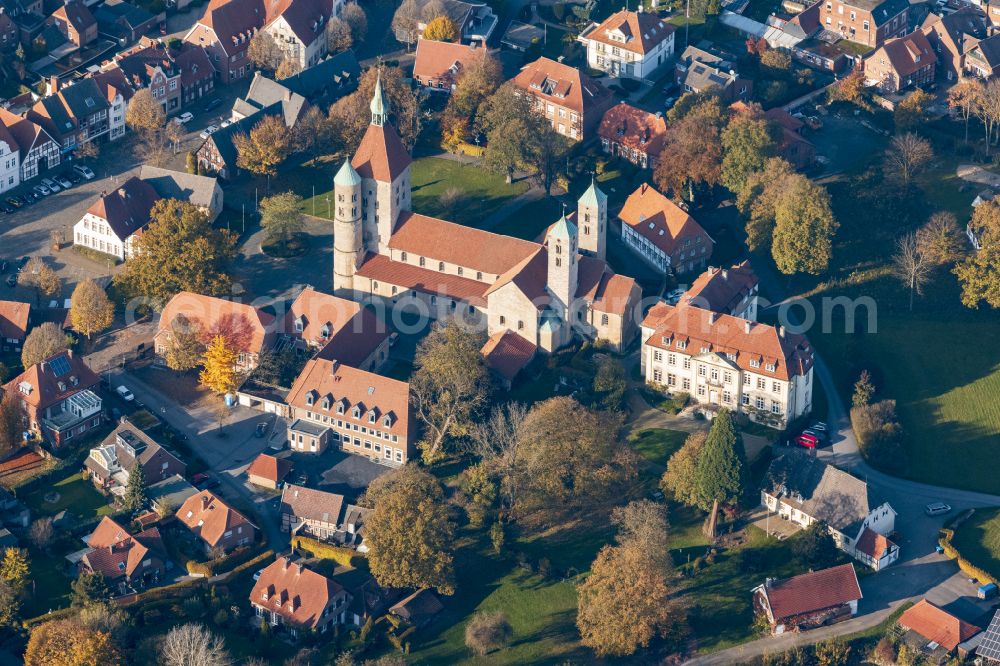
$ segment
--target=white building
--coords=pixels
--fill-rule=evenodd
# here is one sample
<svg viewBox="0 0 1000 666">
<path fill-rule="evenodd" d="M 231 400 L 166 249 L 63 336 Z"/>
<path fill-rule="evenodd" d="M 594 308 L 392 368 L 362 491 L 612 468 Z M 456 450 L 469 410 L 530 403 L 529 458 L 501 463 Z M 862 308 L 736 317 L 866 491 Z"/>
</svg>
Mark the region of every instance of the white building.
<svg viewBox="0 0 1000 666">
<path fill-rule="evenodd" d="M 16 187 L 20 184 L 20 148 L 9 129 L 4 124 L 0 123 L 0 194 Z"/>
<path fill-rule="evenodd" d="M 690 214 L 648 184 L 644 183 L 629 196 L 619 214 L 622 241 L 646 263 L 663 272 L 686 273 L 706 267 L 713 251 L 714 241 Z"/>
<path fill-rule="evenodd" d="M 759 281 L 748 259 L 729 268 L 710 267 L 694 281 L 680 300 L 681 303 L 756 322 L 757 316 L 759 289 Z"/>
<path fill-rule="evenodd" d="M 587 48 L 587 62 L 590 67 L 603 71 L 614 77 L 646 79 L 673 57 L 675 46 L 675 27 L 653 14 L 620 10 L 600 24 L 592 23 L 577 38 Z"/>
<path fill-rule="evenodd" d="M 135 234 L 145 228 L 149 221 L 151 208 L 159 198 L 152 186 L 136 177 L 132 177 L 113 192 L 103 193 L 74 227 L 74 243 L 118 258 L 123 261 L 132 254 L 132 245 Z"/>
<path fill-rule="evenodd" d="M 291 4 L 280 14 L 264 26 L 263 30 L 272 36 L 284 55 L 297 64 L 300 69 L 311 67 L 321 60 L 327 54 L 327 43 L 326 30 L 330 17 L 331 8 L 316 0 L 305 0 L 305 4 L 310 6 L 298 7 Z"/>
<path fill-rule="evenodd" d="M 752 421 L 776 428 L 784 428 L 793 420 L 810 412 L 813 386 L 813 353 L 806 337 L 774 327 L 684 304 L 673 306 L 660 303 L 651 308 L 642 324 L 641 365 L 646 382 L 672 393 L 685 393 L 710 412 L 723 408 L 747 415 Z"/>
</svg>

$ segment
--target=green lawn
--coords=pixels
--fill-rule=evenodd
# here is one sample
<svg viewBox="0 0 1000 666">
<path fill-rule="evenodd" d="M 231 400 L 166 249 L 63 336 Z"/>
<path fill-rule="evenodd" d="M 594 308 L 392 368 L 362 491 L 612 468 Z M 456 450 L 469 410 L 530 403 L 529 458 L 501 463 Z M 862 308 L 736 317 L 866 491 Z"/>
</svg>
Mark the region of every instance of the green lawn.
<svg viewBox="0 0 1000 666">
<path fill-rule="evenodd" d="M 963 557 L 976 566 L 984 570 L 995 578 L 1000 579 L 1000 508 L 992 509 L 977 509 L 971 518 L 962 523 L 956 530 L 952 542 L 956 549 L 961 553 Z"/>
<path fill-rule="evenodd" d="M 563 208 L 556 199 L 545 197 L 527 203 L 492 229 L 494 233 L 516 237 L 524 240 L 535 241 L 545 229 L 559 219 Z"/>
<path fill-rule="evenodd" d="M 644 459 L 659 466 L 661 470 L 665 468 L 666 462 L 672 454 L 681 448 L 688 435 L 686 432 L 664 429 L 649 429 L 633 434 L 630 439 L 633 446 Z"/>
<path fill-rule="evenodd" d="M 448 159 L 429 157 L 416 160 L 412 168 L 412 208 L 416 212 L 475 227 L 512 198 L 528 190 L 527 182 L 521 181 L 508 185 L 502 176 L 479 166 L 462 164 Z M 450 205 L 442 200 L 442 195 L 453 187 L 462 193 L 460 199 Z"/>
<path fill-rule="evenodd" d="M 80 472 L 75 472 L 53 485 L 39 488 L 26 495 L 23 500 L 35 514 L 48 515 L 53 515 L 63 510 L 67 510 L 71 513 L 82 519 L 113 514 L 113 509 L 107 502 L 104 496 L 97 491 L 89 480 L 85 480 Z M 60 494 L 58 500 L 54 502 L 45 502 L 45 496 L 52 492 Z"/>
<path fill-rule="evenodd" d="M 67 575 L 68 562 L 63 553 L 53 549 L 53 552 L 42 552 L 32 548 L 29 553 L 30 563 L 30 578 L 21 615 L 25 618 L 32 618 L 69 605 L 70 579 Z"/>
</svg>

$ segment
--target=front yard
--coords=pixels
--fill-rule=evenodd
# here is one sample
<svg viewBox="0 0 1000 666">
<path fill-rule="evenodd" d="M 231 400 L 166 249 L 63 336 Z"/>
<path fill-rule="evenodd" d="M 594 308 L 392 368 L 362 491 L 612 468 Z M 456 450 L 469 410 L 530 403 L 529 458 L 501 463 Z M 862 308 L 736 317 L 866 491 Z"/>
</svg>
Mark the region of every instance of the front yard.
<svg viewBox="0 0 1000 666">
<path fill-rule="evenodd" d="M 106 499 L 81 472 L 76 471 L 54 484 L 37 488 L 22 498 L 26 505 L 31 509 L 33 516 L 50 516 L 64 510 L 83 520 L 99 516 L 111 515 L 114 511 Z"/>
</svg>

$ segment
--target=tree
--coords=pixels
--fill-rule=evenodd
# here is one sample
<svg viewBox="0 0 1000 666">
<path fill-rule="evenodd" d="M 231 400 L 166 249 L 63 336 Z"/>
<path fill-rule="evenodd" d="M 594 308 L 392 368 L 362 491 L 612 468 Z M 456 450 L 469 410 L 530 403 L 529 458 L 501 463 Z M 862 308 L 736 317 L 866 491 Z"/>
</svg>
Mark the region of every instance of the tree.
<svg viewBox="0 0 1000 666">
<path fill-rule="evenodd" d="M 265 31 L 257 31 L 251 39 L 247 47 L 247 57 L 257 68 L 273 72 L 277 69 L 284 58 L 284 54 L 273 36 Z"/>
<path fill-rule="evenodd" d="M 0 581 L 0 627 L 9 628 L 13 629 L 19 626 L 19 621 L 21 606 L 21 600 L 18 594 L 5 581 Z"/>
<path fill-rule="evenodd" d="M 108 633 L 93 630 L 85 626 L 76 619 L 51 620 L 33 627 L 25 652 L 24 659 L 25 666 L 91 666 L 122 663 L 123 658 Z"/>
<path fill-rule="evenodd" d="M 368 21 L 367 16 L 363 8 L 357 3 L 348 3 L 344 7 L 341 13 L 340 18 L 349 26 L 353 42 L 356 43 L 363 41 L 367 35 L 368 27 Z"/>
<path fill-rule="evenodd" d="M 465 629 L 465 644 L 476 656 L 483 657 L 493 651 L 501 649 L 507 646 L 513 634 L 513 630 L 505 614 L 501 611 L 479 611 L 467 622 Z"/>
<path fill-rule="evenodd" d="M 131 296 L 144 298 L 157 309 L 178 292 L 185 291 L 214 296 L 228 292 L 231 282 L 229 268 L 236 251 L 236 236 L 227 231 L 214 229 L 205 213 L 192 204 L 171 199 L 161 199 L 154 204 L 150 214 L 150 224 L 135 241 L 135 253 L 114 280 Z"/>
<path fill-rule="evenodd" d="M 13 547 L 7 547 L 4 552 L 3 557 L 0 561 L 0 579 L 7 584 L 18 594 L 22 593 L 27 583 L 30 566 L 27 550 Z"/>
<path fill-rule="evenodd" d="M 73 150 L 74 157 L 80 160 L 95 159 L 99 156 L 100 152 L 99 144 L 94 139 L 81 144 L 79 142 Z"/>
<path fill-rule="evenodd" d="M 218 394 L 227 394 L 232 392 L 238 384 L 236 364 L 238 357 L 237 350 L 227 345 L 226 339 L 221 335 L 216 335 L 208 345 L 202 360 L 203 369 L 199 376 L 200 383 Z"/>
<path fill-rule="evenodd" d="M 205 352 L 205 346 L 202 342 L 202 331 L 196 322 L 191 322 L 182 314 L 178 314 L 174 321 L 169 323 L 170 331 L 163 354 L 165 362 L 170 369 L 181 372 L 192 369 L 200 364 Z"/>
<path fill-rule="evenodd" d="M 969 119 L 975 112 L 976 106 L 980 103 L 983 93 L 983 84 L 979 78 L 963 78 L 948 91 L 948 108 L 957 109 L 963 118 L 965 129 L 965 141 L 968 142 L 968 131 Z"/>
<path fill-rule="evenodd" d="M 711 97 L 694 105 L 687 114 L 675 122 L 667 137 L 653 174 L 653 180 L 661 191 L 672 194 L 675 199 L 679 199 L 686 194 L 689 201 L 694 201 L 694 186 L 713 186 L 719 183 L 721 175 L 722 147 L 720 133 L 722 114 L 717 98 Z"/>
<path fill-rule="evenodd" d="M 988 156 L 993 142 L 993 130 L 1000 118 L 1000 83 L 995 80 L 990 80 L 985 84 L 980 92 L 974 99 L 974 112 L 983 125 L 986 139 L 985 145 Z"/>
<path fill-rule="evenodd" d="M 459 142 L 468 140 L 477 130 L 476 123 L 485 101 L 498 90 L 503 81 L 502 69 L 497 59 L 484 49 L 481 56 L 472 60 L 461 72 L 442 115 L 441 123 L 443 140 L 455 147 Z"/>
<path fill-rule="evenodd" d="M 126 489 L 121 501 L 124 509 L 133 515 L 137 514 L 144 509 L 148 500 L 146 475 L 142 464 L 136 460 L 131 471 L 129 473 Z"/>
<path fill-rule="evenodd" d="M 103 604 L 111 599 L 111 591 L 103 574 L 96 572 L 94 573 L 80 573 L 76 579 L 71 583 L 71 591 L 70 598 L 72 607 L 86 607 L 97 604 Z"/>
<path fill-rule="evenodd" d="M 453 539 L 455 527 L 449 515 L 440 484 L 433 476 L 421 470 L 411 463 L 379 477 L 371 483 L 364 497 L 364 503 L 374 509 L 366 523 L 366 541 L 369 545 L 368 559 L 372 575 L 380 585 L 392 587 L 435 587 L 441 594 L 451 595 L 454 591 Z"/>
<path fill-rule="evenodd" d="M 33 328 L 27 337 L 22 348 L 21 360 L 24 368 L 28 368 L 51 357 L 56 354 L 70 348 L 71 341 L 58 325 L 53 322 L 45 322 Z"/>
<path fill-rule="evenodd" d="M 741 500 L 746 490 L 748 482 L 748 470 L 744 457 L 743 447 L 736 434 L 729 409 L 723 408 L 716 416 L 708 433 L 699 463 L 697 482 L 699 495 L 712 503 L 712 512 L 709 523 L 711 535 L 714 539 L 714 531 L 719 503 L 735 504 Z"/>
<path fill-rule="evenodd" d="M 921 251 L 916 233 L 909 233 L 897 239 L 896 246 L 896 251 L 892 258 L 893 274 L 909 289 L 909 309 L 912 313 L 915 293 L 922 296 L 924 287 L 930 279 L 933 267 L 931 263 Z"/>
<path fill-rule="evenodd" d="M 416 94 L 410 85 L 405 81 L 399 67 L 371 67 L 361 75 L 358 87 L 353 93 L 339 100 L 330 110 L 331 122 L 337 132 L 336 140 L 340 145 L 352 147 L 358 144 L 370 124 L 371 117 L 370 105 L 374 92 L 376 81 L 380 79 L 383 93 L 394 124 L 405 146 L 412 149 L 420 130 L 420 112 Z"/>
<path fill-rule="evenodd" d="M 622 410 L 625 406 L 625 400 L 627 385 L 625 371 L 621 364 L 611 356 L 605 356 L 598 364 L 592 385 L 595 393 L 600 400 L 603 408 L 609 410 Z"/>
<path fill-rule="evenodd" d="M 883 168 L 886 177 L 897 182 L 905 188 L 909 186 L 912 179 L 933 159 L 933 151 L 929 142 L 918 135 L 913 133 L 908 133 L 895 136 L 885 152 Z"/>
<path fill-rule="evenodd" d="M 669 492 L 675 500 L 685 505 L 698 507 L 704 510 L 711 509 L 711 500 L 706 501 L 699 495 L 699 487 L 697 482 L 699 462 L 706 438 L 707 432 L 699 431 L 689 434 L 683 446 L 671 456 L 667 463 L 667 468 L 660 480 L 660 486 L 664 492 Z"/>
<path fill-rule="evenodd" d="M 971 308 L 977 308 L 980 302 L 985 302 L 992 307 L 996 308 L 1000 307 L 1000 202 L 995 199 L 977 206 L 974 210 L 968 228 L 972 236 L 976 238 L 979 249 L 968 258 L 953 269 L 962 287 L 961 299 L 963 304 Z"/>
<path fill-rule="evenodd" d="M 499 479 L 499 493 L 502 507 L 509 512 L 519 500 L 519 483 L 520 447 L 524 432 L 524 424 L 528 411 L 526 406 L 520 403 L 509 402 L 494 407 L 488 419 L 475 421 L 467 440 L 471 452 L 482 460 L 493 475 Z"/>
<path fill-rule="evenodd" d="M 198 174 L 198 169 L 196 153 L 192 151 L 189 151 L 186 156 L 186 162 L 185 169 L 187 173 L 192 174 Z"/>
<path fill-rule="evenodd" d="M 850 73 L 835 84 L 828 88 L 828 98 L 830 102 L 842 101 L 856 104 L 860 106 L 864 106 L 864 97 L 865 83 L 864 76 L 860 69 L 854 69 Z"/>
<path fill-rule="evenodd" d="M 635 548 L 646 554 L 657 567 L 665 570 L 671 566 L 668 543 L 668 521 L 664 505 L 650 500 L 639 500 L 631 502 L 623 507 L 616 507 L 611 514 L 611 522 L 616 528 L 616 542 L 623 547 Z"/>
<path fill-rule="evenodd" d="M 766 49 L 760 56 L 760 63 L 766 68 L 774 71 L 772 75 L 779 75 L 787 73 L 791 69 L 792 63 L 791 56 L 781 50 L 775 49 Z"/>
<path fill-rule="evenodd" d="M 326 32 L 326 36 L 329 52 L 338 52 L 345 51 L 351 48 L 353 44 L 353 40 L 350 26 L 343 20 L 335 17 L 330 19 L 327 25 Z"/>
<path fill-rule="evenodd" d="M 416 414 L 428 430 L 420 444 L 425 459 L 434 460 L 442 455 L 445 447 L 455 438 L 467 434 L 472 424 L 472 420 L 488 399 L 490 391 L 490 376 L 479 350 L 482 346 L 479 336 L 455 324 L 435 328 L 418 346 L 414 361 L 416 369 L 410 380 L 411 400 Z"/>
<path fill-rule="evenodd" d="M 739 114 L 731 120 L 721 134 L 723 153 L 720 174 L 721 183 L 732 192 L 739 193 L 745 188 L 748 176 L 752 173 L 763 171 L 768 159 L 776 155 L 778 146 L 775 128 L 762 115 L 759 111 L 755 113 Z"/>
<path fill-rule="evenodd" d="M 304 221 L 301 211 L 302 197 L 290 191 L 262 199 L 261 204 L 261 224 L 265 231 L 266 242 L 286 245 L 303 229 Z"/>
<path fill-rule="evenodd" d="M 762 171 L 748 173 L 744 187 L 737 195 L 737 206 L 747 218 L 746 229 L 748 247 L 754 251 L 771 246 L 774 230 L 776 205 L 790 184 L 802 178 L 785 159 L 775 157 L 767 160 Z"/>
<path fill-rule="evenodd" d="M 275 70 L 275 80 L 282 80 L 290 77 L 298 73 L 301 69 L 298 62 L 286 56 L 281 62 Z"/>
<path fill-rule="evenodd" d="M 894 113 L 894 121 L 898 130 L 905 131 L 924 124 L 928 119 L 928 108 L 935 100 L 935 96 L 917 87 L 913 92 L 907 95 L 897 106 Z"/>
<path fill-rule="evenodd" d="M 125 116 L 126 125 L 134 131 L 144 133 L 152 133 L 163 128 L 166 123 L 166 113 L 161 103 L 154 98 L 150 88 L 145 87 L 137 90 L 128 104 Z"/>
<path fill-rule="evenodd" d="M 58 275 L 41 257 L 33 257 L 24 266 L 19 277 L 20 282 L 25 285 L 34 287 L 36 296 L 36 303 L 40 302 L 40 296 L 53 297 L 59 293 L 61 285 Z"/>
<path fill-rule="evenodd" d="M 276 175 L 276 168 L 289 156 L 291 147 L 290 133 L 281 116 L 266 115 L 250 131 L 249 135 L 240 133 L 233 136 L 233 142 L 237 152 L 237 166 L 258 175 L 265 175 L 269 177 Z"/>
<path fill-rule="evenodd" d="M 224 639 L 216 635 L 200 624 L 188 623 L 172 628 L 166 636 L 161 647 L 161 663 L 165 666 L 228 666 L 233 663 L 229 654 L 225 647 Z"/>
<path fill-rule="evenodd" d="M 423 33 L 423 38 L 434 41 L 453 42 L 458 38 L 458 29 L 454 22 L 447 16 L 442 15 L 435 18 L 428 23 Z"/>
<path fill-rule="evenodd" d="M 514 173 L 518 166 L 529 159 L 534 138 L 533 131 L 537 126 L 533 119 L 533 113 L 530 100 L 527 96 L 519 94 L 512 84 L 507 83 L 503 85 L 483 103 L 478 119 L 479 128 L 487 135 L 487 143 L 484 155 L 484 161 L 487 168 L 505 175 L 507 184 L 512 183 Z"/>
<path fill-rule="evenodd" d="M 816 662 L 816 666 L 837 666 L 850 663 L 851 645 L 840 639 L 832 638 L 827 640 L 817 643 L 814 650 Z"/>
<path fill-rule="evenodd" d="M 829 195 L 824 187 L 801 177 L 792 181 L 783 191 L 775 206 L 775 224 L 772 242 L 772 256 L 778 269 L 786 275 L 801 272 L 818 275 L 827 269 L 832 255 L 832 239 L 839 226 L 833 217 Z"/>
<path fill-rule="evenodd" d="M 543 187 L 547 194 L 551 194 L 551 187 L 555 179 L 558 168 L 570 146 L 569 141 L 557 132 L 547 120 L 537 114 L 533 114 L 530 124 L 533 128 L 532 136 L 534 140 L 529 146 L 528 160 L 541 176 Z"/>
<path fill-rule="evenodd" d="M 0 399 L 0 455 L 10 453 L 22 444 L 22 419 L 23 415 L 17 401 L 11 393 Z"/>
<path fill-rule="evenodd" d="M 51 517 L 43 517 L 35 520 L 30 527 L 29 539 L 36 548 L 43 550 L 47 548 L 51 543 L 53 536 L 53 521 Z"/>
<path fill-rule="evenodd" d="M 71 298 L 70 318 L 74 329 L 89 338 L 95 333 L 105 330 L 110 327 L 114 319 L 114 307 L 104 290 L 89 278 L 80 282 L 75 288 Z"/>
<path fill-rule="evenodd" d="M 816 570 L 828 568 L 834 565 L 839 558 L 839 551 L 827 525 L 822 521 L 815 521 L 799 534 L 792 544 L 793 552 L 810 568 Z"/>
<path fill-rule="evenodd" d="M 954 262 L 963 255 L 966 240 L 953 213 L 946 211 L 939 211 L 931 216 L 928 222 L 917 231 L 917 241 L 921 254 L 929 261 L 936 265 L 942 265 Z"/>
<path fill-rule="evenodd" d="M 418 40 L 418 23 L 420 16 L 420 8 L 417 0 L 403 0 L 392 17 L 391 28 L 397 41 L 407 44 L 407 49 Z"/>
<path fill-rule="evenodd" d="M 293 150 L 297 152 L 305 153 L 311 160 L 315 160 L 317 153 L 324 146 L 328 145 L 330 141 L 331 126 L 326 115 L 319 107 L 311 106 L 292 129 L 291 138 Z"/>
<path fill-rule="evenodd" d="M 853 407 L 860 407 L 870 404 L 875 392 L 875 388 L 868 370 L 865 369 L 861 371 L 859 378 L 855 384 L 852 397 L 852 403 Z"/>
</svg>

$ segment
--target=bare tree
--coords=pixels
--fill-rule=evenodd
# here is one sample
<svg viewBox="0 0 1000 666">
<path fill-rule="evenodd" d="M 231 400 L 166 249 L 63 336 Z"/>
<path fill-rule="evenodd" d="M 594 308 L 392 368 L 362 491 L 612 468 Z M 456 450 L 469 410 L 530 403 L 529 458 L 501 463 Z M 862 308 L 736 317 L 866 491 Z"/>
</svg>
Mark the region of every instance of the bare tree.
<svg viewBox="0 0 1000 666">
<path fill-rule="evenodd" d="M 931 216 L 928 222 L 916 232 L 918 247 L 922 255 L 926 257 L 928 261 L 938 265 L 950 263 L 961 257 L 964 251 L 966 241 L 953 213 L 946 211 L 939 211 Z"/>
<path fill-rule="evenodd" d="M 909 308 L 912 312 L 915 294 L 922 295 L 925 284 L 929 281 L 932 265 L 921 251 L 916 233 L 909 233 L 897 240 L 897 250 L 893 258 L 893 272 L 910 290 Z"/>
<path fill-rule="evenodd" d="M 518 468 L 520 464 L 519 448 L 524 430 L 523 425 L 529 409 L 523 403 L 509 402 L 493 409 L 489 418 L 474 425 L 470 434 L 470 451 L 486 463 L 488 469 L 500 479 L 501 502 L 509 511 L 514 505 L 518 496 Z"/>
<path fill-rule="evenodd" d="M 418 35 L 418 21 L 420 17 L 420 7 L 417 0 L 404 0 L 397 9 L 393 17 L 391 25 L 394 35 L 397 40 L 406 44 L 408 51 L 410 46 L 417 41 Z"/>
<path fill-rule="evenodd" d="M 189 623 L 175 627 L 165 637 L 161 650 L 162 663 L 166 666 L 228 666 L 233 663 L 231 657 L 225 648 L 223 639 L 209 631 L 202 625 L 194 623 Z"/>
<path fill-rule="evenodd" d="M 51 543 L 53 535 L 53 520 L 49 517 L 44 517 L 35 520 L 31 525 L 29 539 L 36 548 L 43 550 Z"/>
<path fill-rule="evenodd" d="M 933 157 L 933 151 L 929 141 L 911 132 L 895 136 L 885 152 L 884 165 L 884 172 L 887 177 L 897 181 L 906 188 L 911 181 Z"/>
<path fill-rule="evenodd" d="M 992 80 L 986 84 L 975 98 L 973 104 L 975 114 L 983 124 L 986 137 L 985 143 L 988 155 L 993 141 L 993 131 L 1000 118 L 1000 82 Z"/>
</svg>

